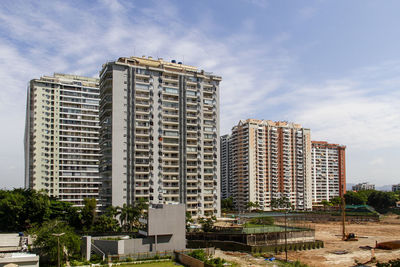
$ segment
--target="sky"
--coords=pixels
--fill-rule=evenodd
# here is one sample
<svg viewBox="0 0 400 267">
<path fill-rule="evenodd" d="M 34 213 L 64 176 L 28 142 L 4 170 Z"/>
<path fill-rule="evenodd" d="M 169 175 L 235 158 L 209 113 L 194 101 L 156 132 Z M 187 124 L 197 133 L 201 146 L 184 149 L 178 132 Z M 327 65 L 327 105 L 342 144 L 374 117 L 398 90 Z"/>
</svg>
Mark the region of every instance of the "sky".
<svg viewBox="0 0 400 267">
<path fill-rule="evenodd" d="M 151 56 L 168 60 L 175 59 L 222 76 L 220 103 L 220 134 L 226 134 L 241 119 L 251 118 L 292 121 L 311 129 L 312 139 L 346 145 L 347 183 L 354 183 L 366 181 L 380 185 L 400 183 L 399 165 L 400 155 L 400 20 L 400 1 L 340 0 L 335 1 L 315 0 L 205 0 L 199 1 L 175 0 L 144 1 L 126 0 L 54 1 L 1 0 L 0 5 L 0 116 L 0 188 L 22 187 L 24 179 L 24 157 L 23 142 L 25 122 L 27 85 L 30 79 L 59 72 L 96 77 L 103 64 L 123 56 Z"/>
</svg>

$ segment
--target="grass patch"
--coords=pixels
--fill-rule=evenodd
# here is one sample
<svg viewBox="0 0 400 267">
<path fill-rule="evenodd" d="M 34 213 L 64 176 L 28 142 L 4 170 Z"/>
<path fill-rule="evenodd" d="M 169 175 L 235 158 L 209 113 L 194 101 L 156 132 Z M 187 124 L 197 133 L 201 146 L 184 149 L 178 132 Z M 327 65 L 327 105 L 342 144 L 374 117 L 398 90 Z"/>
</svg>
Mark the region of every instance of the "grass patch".
<svg viewBox="0 0 400 267">
<path fill-rule="evenodd" d="M 164 261 L 162 262 L 153 262 L 149 263 L 131 264 L 124 264 L 119 266 L 124 267 L 141 267 L 139 266 L 148 267 L 166 267 L 179 266 L 183 266 L 175 262 L 171 261 Z"/>
</svg>

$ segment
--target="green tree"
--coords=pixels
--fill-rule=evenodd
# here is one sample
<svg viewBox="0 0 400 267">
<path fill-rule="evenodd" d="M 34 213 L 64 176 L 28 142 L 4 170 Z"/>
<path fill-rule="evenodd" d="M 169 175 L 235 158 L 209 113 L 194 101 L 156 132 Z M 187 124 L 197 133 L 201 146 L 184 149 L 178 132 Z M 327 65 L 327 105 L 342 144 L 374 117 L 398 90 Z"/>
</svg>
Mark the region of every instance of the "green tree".
<svg viewBox="0 0 400 267">
<path fill-rule="evenodd" d="M 93 225 L 95 220 L 96 214 L 96 209 L 97 203 L 96 199 L 92 198 L 85 198 L 84 201 L 84 206 L 81 211 L 82 220 L 82 224 L 84 228 L 84 230 L 89 231 Z"/>
<path fill-rule="evenodd" d="M 5 231 L 22 231 L 30 228 L 32 224 L 38 223 L 49 220 L 51 214 L 49 197 L 42 192 L 38 192 L 31 189 L 16 189 L 12 190 L 0 190 L 0 230 Z"/>
<path fill-rule="evenodd" d="M 339 206 L 341 203 L 341 198 L 342 197 L 338 196 L 330 200 L 330 202 L 332 205 L 333 206 Z"/>
<path fill-rule="evenodd" d="M 25 199 L 23 195 L 15 192 L 8 191 L 2 190 L 0 196 L 0 231 L 21 231 L 21 229 L 25 229 L 24 221 L 23 216 L 23 206 Z"/>
<path fill-rule="evenodd" d="M 117 207 L 112 206 L 108 206 L 105 211 L 105 215 L 109 216 L 110 217 L 115 218 L 120 214 L 120 210 L 121 208 L 117 206 Z"/>
<path fill-rule="evenodd" d="M 234 209 L 233 200 L 232 195 L 231 197 L 224 199 L 221 200 L 221 209 L 225 211 L 233 211 Z"/>
<path fill-rule="evenodd" d="M 143 198 L 139 198 L 134 204 L 134 208 L 136 209 L 139 214 L 139 215 L 143 215 L 147 210 L 149 206 L 147 200 Z"/>
<path fill-rule="evenodd" d="M 327 208 L 328 207 L 332 206 L 332 205 L 329 201 L 325 200 L 322 200 L 321 203 L 323 205 L 324 209 L 325 212 Z"/>
<path fill-rule="evenodd" d="M 139 215 L 139 214 L 133 205 L 124 204 L 122 208 L 120 210 L 120 222 L 122 226 L 122 228 L 126 231 L 132 231 L 135 220 Z"/>
<path fill-rule="evenodd" d="M 37 225 L 31 229 L 28 233 L 34 237 L 33 242 L 34 249 L 40 256 L 40 261 L 50 264 L 55 264 L 57 261 L 57 256 L 58 244 L 57 237 L 52 234 L 58 234 L 65 233 L 59 237 L 60 249 L 60 257 L 62 262 L 73 257 L 79 257 L 80 253 L 80 245 L 81 243 L 80 238 L 76 233 L 75 235 L 74 229 L 64 222 L 56 220 L 51 221 L 45 222 L 41 225 Z"/>
<path fill-rule="evenodd" d="M 96 216 L 95 222 L 92 228 L 92 231 L 97 232 L 105 233 L 106 232 L 116 232 L 120 231 L 120 227 L 119 223 L 115 218 L 107 216 L 108 215 L 102 215 L 97 217 Z"/>
<path fill-rule="evenodd" d="M 210 216 L 212 217 L 205 218 L 201 218 L 199 219 L 199 223 L 200 223 L 204 232 L 212 232 L 214 228 L 214 224 L 216 221 L 216 217 L 214 216 Z"/>
<path fill-rule="evenodd" d="M 250 211 L 254 208 L 255 210 L 256 208 L 256 210 L 260 208 L 260 205 L 258 201 L 254 202 L 250 201 L 246 203 L 246 208 Z"/>
<path fill-rule="evenodd" d="M 378 211 L 382 212 L 386 212 L 386 210 L 392 207 L 394 207 L 397 200 L 397 195 L 393 192 L 374 191 L 369 194 L 367 204 L 373 207 Z"/>
<path fill-rule="evenodd" d="M 68 222 L 70 226 L 71 226 L 77 230 L 82 230 L 83 227 L 82 222 L 82 215 L 80 211 L 79 213 L 79 208 L 75 207 L 73 207 L 71 203 L 62 201 L 59 201 L 55 199 L 51 199 L 50 202 L 50 220 L 58 219 L 59 220 Z"/>
<path fill-rule="evenodd" d="M 271 207 L 274 209 L 280 210 L 281 209 L 290 209 L 292 206 L 289 199 L 286 197 L 283 196 L 277 199 L 272 199 L 271 203 Z"/>
<path fill-rule="evenodd" d="M 120 220 L 121 224 L 126 231 L 132 231 L 134 227 L 140 227 L 139 218 L 145 215 L 146 211 L 147 213 L 148 205 L 147 200 L 143 198 L 139 198 L 139 199 L 135 201 L 134 205 L 126 204 L 125 203 L 121 209 L 120 207 Z"/>
<path fill-rule="evenodd" d="M 363 193 L 356 192 L 352 191 L 348 191 L 344 196 L 345 197 L 345 201 L 347 205 L 365 205 L 367 201 L 366 195 Z"/>
</svg>

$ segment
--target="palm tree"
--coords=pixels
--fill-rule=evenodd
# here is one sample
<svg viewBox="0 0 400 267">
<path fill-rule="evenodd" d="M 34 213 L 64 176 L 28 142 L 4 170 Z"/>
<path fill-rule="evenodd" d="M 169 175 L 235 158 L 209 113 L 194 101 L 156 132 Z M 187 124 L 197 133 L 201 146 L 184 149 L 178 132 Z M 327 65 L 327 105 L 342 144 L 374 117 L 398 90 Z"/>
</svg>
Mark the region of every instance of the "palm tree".
<svg viewBox="0 0 400 267">
<path fill-rule="evenodd" d="M 124 207 L 120 208 L 120 221 L 121 225 L 125 230 L 132 231 L 133 219 L 134 221 L 135 214 L 135 210 L 133 206 L 129 204 L 123 204 L 123 206 Z"/>
<path fill-rule="evenodd" d="M 121 208 L 117 206 L 116 207 L 112 206 L 109 206 L 106 208 L 105 215 L 109 217 L 116 218 L 121 212 L 120 213 Z"/>
</svg>

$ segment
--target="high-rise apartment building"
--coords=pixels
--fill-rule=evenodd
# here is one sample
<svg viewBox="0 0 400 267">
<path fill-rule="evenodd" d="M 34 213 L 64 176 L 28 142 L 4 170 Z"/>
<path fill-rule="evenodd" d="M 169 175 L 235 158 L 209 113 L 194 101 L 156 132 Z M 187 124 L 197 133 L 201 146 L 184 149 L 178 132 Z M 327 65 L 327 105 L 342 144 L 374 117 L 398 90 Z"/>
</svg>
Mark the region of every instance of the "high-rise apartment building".
<svg viewBox="0 0 400 267">
<path fill-rule="evenodd" d="M 312 150 L 311 154 L 312 162 L 312 189 L 313 203 L 319 203 L 324 200 L 329 201 L 335 197 L 342 196 L 346 193 L 346 177 L 345 154 L 345 146 L 335 144 L 331 144 L 321 141 L 312 141 Z"/>
<path fill-rule="evenodd" d="M 102 194 L 106 205 L 115 205 L 131 204 L 141 197 L 152 203 L 185 203 L 188 211 L 194 216 L 220 215 L 219 148 L 219 84 L 221 77 L 175 61 L 167 62 L 161 59 L 131 57 L 104 64 L 100 74 L 100 143 L 102 155 L 100 171 L 103 183 Z"/>
<path fill-rule="evenodd" d="M 263 210 L 271 210 L 271 201 L 285 197 L 289 200 L 294 208 L 300 210 L 307 210 L 312 208 L 311 173 L 311 149 L 310 130 L 301 127 L 301 125 L 287 122 L 275 122 L 264 120 L 249 119 L 247 120 L 241 120 L 237 126 L 233 127 L 231 139 L 232 149 L 232 162 L 233 168 L 232 172 L 234 201 L 237 209 L 241 210 L 245 210 L 248 202 L 258 203 Z"/>
<path fill-rule="evenodd" d="M 369 182 L 363 182 L 365 183 L 360 183 L 353 186 L 352 185 L 352 190 L 354 191 L 371 190 L 375 190 L 375 185 L 373 184 L 367 183 Z"/>
<path fill-rule="evenodd" d="M 231 141 L 231 136 L 229 135 L 224 135 L 220 137 L 220 150 L 221 164 L 220 168 L 221 172 L 221 199 L 225 199 L 230 197 L 233 196 L 232 193 L 233 188 L 232 177 L 232 164 Z"/>
<path fill-rule="evenodd" d="M 99 99 L 98 79 L 64 74 L 54 74 L 54 76 L 44 76 L 39 79 L 34 79 L 30 81 L 28 89 L 25 134 L 25 187 L 40 190 L 44 190 L 51 196 L 78 206 L 82 204 L 84 198 L 98 198 L 99 188 L 101 184 L 98 167 L 100 155 L 99 140 L 99 119 L 98 115 Z"/>
</svg>

